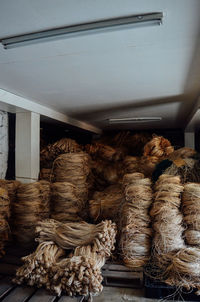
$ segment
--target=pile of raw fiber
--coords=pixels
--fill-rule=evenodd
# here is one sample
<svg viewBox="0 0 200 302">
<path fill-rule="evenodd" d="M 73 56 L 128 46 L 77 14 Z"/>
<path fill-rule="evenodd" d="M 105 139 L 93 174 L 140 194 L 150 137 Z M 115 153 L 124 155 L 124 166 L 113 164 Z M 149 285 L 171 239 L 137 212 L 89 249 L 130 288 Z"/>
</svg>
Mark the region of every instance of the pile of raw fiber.
<svg viewBox="0 0 200 302">
<path fill-rule="evenodd" d="M 181 184 L 180 177 L 176 176 L 172 176 L 163 174 L 159 178 L 155 185 L 154 201 L 150 211 L 150 215 L 152 218 L 152 226 L 154 230 L 153 246 L 153 250 L 152 255 L 156 264 L 160 269 L 164 271 L 168 266 L 171 261 L 171 257 L 180 249 L 185 247 L 183 236 L 184 227 L 183 226 L 183 216 L 180 210 L 181 200 L 181 194 L 183 191 L 183 187 Z"/>
<path fill-rule="evenodd" d="M 119 162 L 113 163 L 103 160 L 93 160 L 91 163 L 91 169 L 93 177 L 93 189 L 97 191 L 102 191 L 106 187 L 113 184 L 117 184 L 120 180 L 121 175 L 120 174 L 122 168 L 121 165 L 123 163 Z"/>
<path fill-rule="evenodd" d="M 51 285 L 49 289 L 53 291 L 58 295 L 60 295 L 62 291 L 66 293 L 71 296 L 79 295 L 84 296 L 90 295 L 93 296 L 98 295 L 102 291 L 103 287 L 101 283 L 103 279 L 101 273 L 101 269 L 105 262 L 105 254 L 93 251 L 91 245 L 85 245 L 87 246 L 77 247 L 72 256 L 72 257 L 61 260 L 56 266 L 52 268 L 53 274 Z"/>
<path fill-rule="evenodd" d="M 7 189 L 5 187 L 1 187 L 0 185 L 0 216 L 5 219 L 8 220 L 10 216 L 10 200 Z"/>
<path fill-rule="evenodd" d="M 68 153 L 76 153 L 81 151 L 82 149 L 80 145 L 74 140 L 69 138 L 63 138 L 59 140 L 52 144 L 50 144 L 43 149 L 41 150 L 40 155 L 41 166 L 43 167 L 50 168 L 55 158 L 61 154 Z"/>
<path fill-rule="evenodd" d="M 39 179 L 49 181 L 50 183 L 52 176 L 52 169 L 50 168 L 43 168 L 40 170 Z"/>
<path fill-rule="evenodd" d="M 44 219 L 49 218 L 50 214 L 50 210 L 51 192 L 51 186 L 49 181 L 44 180 L 40 180 L 39 182 L 40 186 L 40 197 L 41 201 L 40 208 L 40 215 L 41 219 Z"/>
<path fill-rule="evenodd" d="M 154 156 L 158 158 L 166 158 L 171 153 L 174 151 L 174 147 L 172 146 L 171 145 L 170 141 L 161 136 L 158 136 L 154 135 L 152 139 L 144 146 L 144 151 L 143 155 L 146 156 Z"/>
<path fill-rule="evenodd" d="M 186 247 L 181 249 L 176 253 L 172 254 L 170 258 L 170 263 L 164 272 L 165 282 L 166 283 L 173 286 L 177 286 L 178 288 L 183 287 L 187 289 L 188 290 L 197 289 L 196 294 L 200 296 L 200 273 L 199 275 L 200 267 L 200 249 L 195 247 Z"/>
<path fill-rule="evenodd" d="M 94 142 L 96 143 L 86 145 L 85 148 L 86 152 L 91 155 L 92 158 L 95 159 L 99 159 L 99 158 L 107 161 L 111 161 L 115 162 L 121 159 L 122 159 L 123 153 L 120 148 L 115 148 L 108 145 L 103 144 L 98 142 Z"/>
<path fill-rule="evenodd" d="M 35 286 L 39 287 L 46 286 L 50 286 L 51 278 L 51 268 L 59 261 L 61 257 L 65 255 L 65 252 L 55 244 L 52 242 L 43 242 L 38 245 L 37 249 L 31 254 L 22 258 L 24 265 L 19 268 L 16 273 L 16 276 L 13 281 L 18 284 L 26 283 L 31 286 Z"/>
<path fill-rule="evenodd" d="M 72 183 L 66 182 L 57 182 L 52 184 L 51 189 L 52 187 L 51 204 L 52 202 L 51 211 L 51 218 L 55 219 L 55 220 L 63 222 L 72 221 L 80 221 L 81 219 L 79 215 L 80 210 L 81 212 L 82 206 L 82 201 L 77 198 L 76 195 L 76 187 Z"/>
<path fill-rule="evenodd" d="M 9 240 L 10 230 L 8 223 L 8 220 L 10 216 L 10 200 L 9 198 L 7 189 L 3 187 L 0 187 L 0 257 L 4 255 L 4 247 L 7 241 Z"/>
<path fill-rule="evenodd" d="M 56 221 L 52 219 L 47 219 L 47 220 L 39 222 L 36 228 L 36 233 L 38 237 L 36 240 L 40 242 L 47 241 L 53 241 L 59 246 L 64 249 L 71 249 L 79 246 L 91 244 L 94 251 L 98 250 L 104 252 L 106 256 L 110 256 L 111 251 L 114 249 L 115 240 L 116 232 L 116 224 L 109 220 L 102 221 L 102 222 L 96 225 L 92 224 L 89 224 L 84 221 L 80 222 L 73 222 L 63 223 Z"/>
<path fill-rule="evenodd" d="M 12 207 L 12 202 L 15 201 L 16 197 L 16 193 L 17 189 L 20 184 L 20 182 L 15 180 L 6 180 L 0 179 L 0 187 L 6 188 L 8 192 L 9 197 L 11 205 Z"/>
<path fill-rule="evenodd" d="M 150 206 L 152 202 L 152 197 L 151 180 L 147 178 L 146 179 L 142 173 L 134 173 L 130 174 L 126 174 L 124 177 L 124 192 L 125 200 L 122 206 L 121 214 L 120 229 L 121 232 L 120 237 L 120 248 L 124 264 L 132 268 L 138 268 L 144 266 L 150 258 L 151 238 L 152 234 L 152 230 L 150 226 L 150 218 L 148 212 Z"/>
<path fill-rule="evenodd" d="M 126 156 L 123 162 L 124 168 L 124 174 L 138 172 L 140 171 L 140 158 L 138 157 L 130 156 Z"/>
<path fill-rule="evenodd" d="M 27 184 L 20 184 L 17 190 L 17 198 L 15 202 L 13 202 L 12 211 L 13 209 L 12 225 L 13 233 L 18 241 L 22 244 L 29 245 L 33 243 L 35 236 L 35 227 L 38 222 L 42 219 L 49 217 L 50 193 L 50 184 L 46 181 L 40 181 L 36 182 Z"/>
<path fill-rule="evenodd" d="M 186 242 L 188 245 L 197 246 L 200 248 L 200 184 L 198 183 L 186 183 L 184 186 L 184 191 L 182 197 L 182 210 L 184 217 L 184 221 L 187 226 L 187 228 L 185 232 L 185 236 Z"/>
<path fill-rule="evenodd" d="M 104 191 L 100 192 L 95 192 L 92 198 L 89 202 L 89 210 L 90 216 L 93 220 L 94 222 L 98 222 L 102 220 L 109 219 L 113 221 L 117 222 L 119 218 L 119 213 L 123 200 L 123 192 L 122 187 L 119 183 L 118 185 L 112 185 L 106 188 Z"/>
<path fill-rule="evenodd" d="M 76 187 L 76 195 L 82 202 L 82 208 L 84 208 L 88 195 L 88 185 L 87 181 L 90 170 L 90 157 L 87 153 L 83 152 L 78 152 L 80 153 L 69 153 L 58 156 L 54 162 L 53 167 L 53 171 L 55 182 L 69 182 L 75 185 Z"/>
</svg>

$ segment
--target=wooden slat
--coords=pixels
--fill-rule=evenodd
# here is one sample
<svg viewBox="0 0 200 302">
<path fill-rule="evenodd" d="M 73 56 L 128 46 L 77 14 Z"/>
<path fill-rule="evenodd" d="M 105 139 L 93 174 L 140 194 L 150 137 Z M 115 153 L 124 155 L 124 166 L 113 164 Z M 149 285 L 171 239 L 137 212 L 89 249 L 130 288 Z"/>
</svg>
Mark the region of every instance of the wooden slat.
<svg viewBox="0 0 200 302">
<path fill-rule="evenodd" d="M 5 302 L 24 302 L 28 300 L 32 295 L 35 291 L 35 288 L 24 286 L 18 286 L 5 297 L 2 301 Z"/>
<path fill-rule="evenodd" d="M 49 292 L 44 289 L 38 289 L 30 299 L 30 300 L 27 301 L 30 302 L 54 302 L 57 298 L 57 297 L 50 294 L 49 293 Z"/>
<path fill-rule="evenodd" d="M 5 275 L 15 275 L 15 273 L 17 269 L 19 266 L 17 266 L 13 264 L 1 263 L 0 266 L 0 274 Z"/>
<path fill-rule="evenodd" d="M 79 297 L 79 299 L 75 297 L 71 298 L 73 297 L 66 296 L 62 296 L 58 301 L 59 302 L 77 302 L 81 299 Z"/>
<path fill-rule="evenodd" d="M 0 299 L 4 297 L 13 289 L 17 286 L 13 284 L 12 285 L 11 278 L 9 277 L 4 277 L 4 278 L 0 280 Z"/>
</svg>

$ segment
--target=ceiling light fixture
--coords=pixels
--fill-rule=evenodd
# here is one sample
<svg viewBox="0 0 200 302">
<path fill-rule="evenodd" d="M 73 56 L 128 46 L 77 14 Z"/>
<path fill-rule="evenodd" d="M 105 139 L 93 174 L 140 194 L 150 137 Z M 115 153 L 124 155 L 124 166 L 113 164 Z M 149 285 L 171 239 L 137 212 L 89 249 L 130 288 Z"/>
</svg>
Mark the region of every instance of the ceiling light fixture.
<svg viewBox="0 0 200 302">
<path fill-rule="evenodd" d="M 131 123 L 136 123 L 153 122 L 157 122 L 162 120 L 162 117 L 131 117 L 129 118 L 112 118 L 108 119 L 109 124 L 114 124 Z"/>
<path fill-rule="evenodd" d="M 47 41 L 65 38 L 69 37 L 73 35 L 79 35 L 89 33 L 89 32 L 100 31 L 111 28 L 120 28 L 120 30 L 122 26 L 147 25 L 156 25 L 154 24 L 161 25 L 163 17 L 163 12 L 154 12 L 152 13 L 148 13 L 114 18 L 99 20 L 92 22 L 82 23 L 68 26 L 30 33 L 4 38 L 1 38 L 0 41 L 3 45 L 5 49 L 13 48 L 26 45 Z"/>
</svg>

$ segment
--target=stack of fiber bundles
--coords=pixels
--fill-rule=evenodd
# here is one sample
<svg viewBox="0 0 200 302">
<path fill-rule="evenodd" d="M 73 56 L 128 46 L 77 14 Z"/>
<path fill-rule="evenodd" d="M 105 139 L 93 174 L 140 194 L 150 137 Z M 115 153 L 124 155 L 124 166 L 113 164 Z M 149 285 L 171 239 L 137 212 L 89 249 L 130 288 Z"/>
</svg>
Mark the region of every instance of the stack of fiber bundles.
<svg viewBox="0 0 200 302">
<path fill-rule="evenodd" d="M 107 219 L 111 219 L 113 221 L 117 222 L 119 219 L 119 214 L 120 210 L 123 200 L 123 191 L 122 187 L 119 183 L 118 185 L 112 185 L 108 187 L 103 191 L 102 192 L 98 192 L 98 191 L 94 193 L 92 198 L 89 202 L 89 210 L 90 216 L 93 220 L 95 222 Z"/>
<path fill-rule="evenodd" d="M 53 166 L 53 170 L 54 178 L 55 182 L 68 182 L 74 184 L 77 198 L 81 200 L 82 202 L 82 206 L 80 210 L 85 207 L 85 203 L 88 197 L 88 182 L 87 184 L 88 177 L 90 170 L 89 163 L 90 165 L 90 157 L 87 153 L 83 152 L 78 152 L 80 153 L 69 153 L 58 156 L 54 162 Z"/>
<path fill-rule="evenodd" d="M 177 251 L 180 249 L 185 247 L 183 236 L 184 227 L 183 226 L 183 217 L 180 211 L 181 199 L 181 194 L 184 188 L 181 184 L 180 177 L 178 176 L 172 176 L 163 174 L 159 178 L 155 185 L 154 202 L 151 209 L 150 214 L 152 218 L 152 224 L 155 234 L 154 232 L 153 246 L 154 256 L 156 259 L 158 267 L 159 266 L 163 269 L 165 269 L 165 265 L 168 266 L 168 255 Z"/>
<path fill-rule="evenodd" d="M 188 245 L 200 247 L 200 184 L 198 183 L 188 183 L 184 185 L 184 190 L 182 198 L 182 210 L 184 217 L 184 221 L 187 226 L 187 228 L 185 232 L 185 236 L 186 242 Z"/>
<path fill-rule="evenodd" d="M 7 190 L 5 188 L 1 187 L 0 188 L 0 258 L 4 253 L 4 247 L 7 240 L 8 242 L 9 236 L 9 230 L 8 220 L 10 216 L 10 201 Z"/>
<path fill-rule="evenodd" d="M 49 207 L 50 203 L 50 185 L 47 181 L 38 182 L 26 184 L 20 184 L 17 190 L 17 198 L 13 205 L 13 212 L 12 223 L 13 233 L 16 237 L 16 238 L 20 243 L 28 246 L 32 244 L 34 240 L 35 236 L 35 228 L 38 222 L 43 219 L 49 217 L 49 213 L 50 211 Z"/>
<path fill-rule="evenodd" d="M 57 183 L 53 183 L 51 187 L 52 189 L 51 204 L 52 202 L 51 211 L 51 217 L 56 220 L 65 222 L 66 221 L 80 221 L 81 219 L 79 215 L 80 212 L 82 208 L 82 201 L 76 197 L 76 187 L 74 184 L 67 182 L 55 182 Z"/>
<path fill-rule="evenodd" d="M 120 238 L 120 248 L 124 264 L 132 268 L 138 268 L 142 267 L 146 264 L 150 257 L 151 239 L 152 234 L 152 230 L 150 226 L 150 218 L 148 212 L 150 206 L 152 202 L 152 197 L 151 180 L 147 178 L 144 178 L 144 175 L 140 173 L 133 173 L 131 174 L 126 174 L 123 180 L 125 201 L 124 202 L 120 216 L 121 218 L 120 227 L 121 231 Z"/>
</svg>

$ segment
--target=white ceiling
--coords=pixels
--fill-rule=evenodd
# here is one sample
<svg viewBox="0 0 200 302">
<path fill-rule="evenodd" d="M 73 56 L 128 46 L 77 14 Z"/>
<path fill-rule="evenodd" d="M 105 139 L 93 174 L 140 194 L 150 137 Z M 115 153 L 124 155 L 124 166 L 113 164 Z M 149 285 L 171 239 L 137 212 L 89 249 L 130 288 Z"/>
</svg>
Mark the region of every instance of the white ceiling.
<svg viewBox="0 0 200 302">
<path fill-rule="evenodd" d="M 161 116 L 163 121 L 144 125 L 127 125 L 120 127 L 147 128 L 168 128 L 184 126 L 187 118 L 193 107 L 200 93 L 200 46 L 199 42 L 200 26 L 200 0 L 80 0 L 0 0 L 0 38 L 62 26 L 101 19 L 148 12 L 164 12 L 163 25 L 110 31 L 43 43 L 6 50 L 0 44 L 0 88 L 24 97 L 31 100 L 77 118 L 89 121 L 103 128 L 108 128 L 107 119 L 118 117 Z"/>
</svg>

